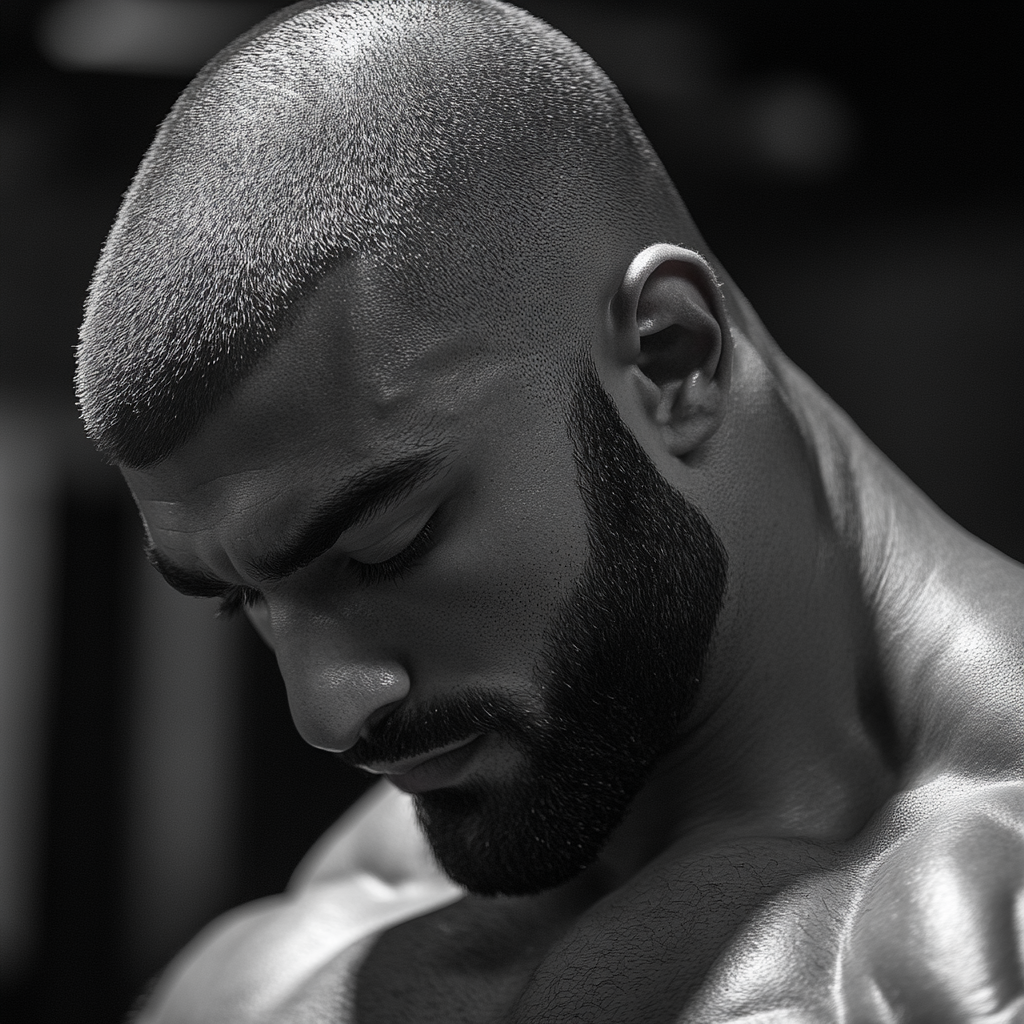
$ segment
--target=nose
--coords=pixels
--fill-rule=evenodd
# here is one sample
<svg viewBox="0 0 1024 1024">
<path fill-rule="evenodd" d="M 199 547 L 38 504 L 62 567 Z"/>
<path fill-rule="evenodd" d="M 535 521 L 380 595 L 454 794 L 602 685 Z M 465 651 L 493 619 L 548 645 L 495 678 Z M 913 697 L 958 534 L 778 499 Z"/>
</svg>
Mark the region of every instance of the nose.
<svg viewBox="0 0 1024 1024">
<path fill-rule="evenodd" d="M 376 712 L 405 698 L 409 693 L 410 681 L 407 671 L 395 660 L 365 647 L 358 648 L 328 628 L 320 635 L 312 636 L 305 630 L 298 636 L 283 635 L 278 629 L 274 631 L 274 647 L 287 690 L 291 715 L 301 736 L 313 746 L 330 751 L 343 751 L 355 744 L 364 728 Z"/>
<path fill-rule="evenodd" d="M 296 683 L 288 683 L 291 673 L 285 675 L 291 714 L 301 736 L 313 746 L 330 751 L 345 751 L 356 743 L 364 727 L 375 713 L 388 705 L 402 700 L 409 692 L 409 678 L 400 666 L 367 662 L 328 666 L 314 675 L 307 675 Z"/>
</svg>

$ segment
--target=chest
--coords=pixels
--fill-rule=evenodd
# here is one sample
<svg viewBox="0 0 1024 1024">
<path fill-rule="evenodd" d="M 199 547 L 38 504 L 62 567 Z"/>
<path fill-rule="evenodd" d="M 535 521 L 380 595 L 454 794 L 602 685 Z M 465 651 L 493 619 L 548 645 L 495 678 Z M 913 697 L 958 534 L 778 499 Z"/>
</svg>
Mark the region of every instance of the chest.
<svg viewBox="0 0 1024 1024">
<path fill-rule="evenodd" d="M 550 957 L 563 929 L 549 917 L 525 907 L 489 907 L 471 899 L 398 926 L 381 936 L 361 965 L 357 978 L 354 1021 L 363 1024 L 487 1024 L 514 1020 L 514 1007 L 530 987 L 532 976 Z"/>
<path fill-rule="evenodd" d="M 625 1020 L 688 1020 L 690 1007 L 713 1006 L 720 995 L 737 987 L 729 963 L 771 963 L 784 988 L 795 964 L 806 974 L 807 963 L 821 962 L 822 992 L 826 992 L 834 916 L 808 915 L 801 908 L 820 904 L 821 891 L 810 902 L 800 893 L 809 885 L 821 888 L 823 876 L 804 877 L 809 865 L 744 855 L 653 875 L 568 920 L 526 910 L 459 904 L 395 928 L 380 939 L 358 972 L 355 1021 L 364 1024 L 523 1024 L 547 1021 L 621 1022 Z M 844 901 L 829 882 L 830 897 Z M 798 980 L 806 994 L 808 977 Z"/>
</svg>

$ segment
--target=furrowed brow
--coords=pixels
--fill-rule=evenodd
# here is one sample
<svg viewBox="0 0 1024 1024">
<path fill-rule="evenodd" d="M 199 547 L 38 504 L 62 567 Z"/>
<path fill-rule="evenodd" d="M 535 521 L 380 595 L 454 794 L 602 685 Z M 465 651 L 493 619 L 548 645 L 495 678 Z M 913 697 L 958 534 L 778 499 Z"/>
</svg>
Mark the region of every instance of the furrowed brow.
<svg viewBox="0 0 1024 1024">
<path fill-rule="evenodd" d="M 173 588 L 188 596 L 197 597 L 218 597 L 225 593 L 231 585 L 211 575 L 202 572 L 183 569 L 171 562 L 153 545 L 152 541 L 147 541 L 144 550 L 147 559 Z"/>
<path fill-rule="evenodd" d="M 432 451 L 406 456 L 387 464 L 368 468 L 349 479 L 313 511 L 305 524 L 300 527 L 294 540 L 251 561 L 249 567 L 254 577 L 264 582 L 279 580 L 299 570 L 331 547 L 342 533 L 393 506 L 418 485 L 438 472 L 446 462 L 442 451 Z"/>
</svg>

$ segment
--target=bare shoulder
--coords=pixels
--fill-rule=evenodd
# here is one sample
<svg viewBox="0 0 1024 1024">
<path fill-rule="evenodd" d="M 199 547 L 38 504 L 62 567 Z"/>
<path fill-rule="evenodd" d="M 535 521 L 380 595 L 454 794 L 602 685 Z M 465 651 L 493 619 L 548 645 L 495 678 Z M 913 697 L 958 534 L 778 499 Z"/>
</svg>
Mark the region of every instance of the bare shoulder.
<svg viewBox="0 0 1024 1024">
<path fill-rule="evenodd" d="M 893 694 L 895 712 L 903 727 L 907 775 L 918 779 L 938 772 L 985 779 L 1008 778 L 1024 782 L 1024 567 L 972 538 L 964 539 L 957 557 L 939 558 L 929 586 L 911 606 L 904 608 L 892 631 L 904 649 L 901 659 L 906 670 Z"/>
<path fill-rule="evenodd" d="M 861 834 L 849 842 L 827 843 L 783 837 L 752 838 L 681 857 L 666 857 L 594 908 L 553 948 L 516 1006 L 515 1021 L 663 1019 L 696 1024 L 856 1021 L 865 1024 L 900 1021 L 1012 1023 L 1024 1014 L 1019 907 L 1024 899 L 1024 786 L 1014 781 L 980 782 L 946 775 L 899 795 L 882 808 Z"/>
<path fill-rule="evenodd" d="M 423 841 L 408 797 L 384 783 L 370 792 L 331 828 L 301 864 L 287 893 L 237 908 L 212 923 L 173 961 L 138 1020 L 142 1024 L 207 1024 L 214 1020 L 242 1024 L 287 1020 L 302 1003 L 306 987 L 317 988 L 324 968 L 331 968 L 335 995 L 344 988 L 342 974 L 353 975 L 375 937 L 391 926 L 460 899 L 462 892 L 438 871 Z M 295 1013 L 295 1019 L 316 1019 L 307 1014 Z"/>
<path fill-rule="evenodd" d="M 793 1020 L 883 1022 L 977 1022 L 1012 1024 L 1024 1015 L 1024 970 L 1019 907 L 1024 896 L 1024 785 L 1016 781 L 981 782 L 958 776 L 942 776 L 893 798 L 855 841 L 833 847 L 831 864 L 801 874 L 761 903 L 726 944 L 680 1020 L 714 1022 Z"/>
<path fill-rule="evenodd" d="M 886 1008 L 895 1019 L 1017 1021 L 1024 1012 L 1024 923 L 1019 909 L 1024 898 L 1024 782 L 1016 779 L 986 781 L 946 774 L 896 800 L 880 831 L 877 850 L 864 858 L 859 896 L 842 954 L 842 996 L 854 1019 L 886 1019 Z"/>
</svg>

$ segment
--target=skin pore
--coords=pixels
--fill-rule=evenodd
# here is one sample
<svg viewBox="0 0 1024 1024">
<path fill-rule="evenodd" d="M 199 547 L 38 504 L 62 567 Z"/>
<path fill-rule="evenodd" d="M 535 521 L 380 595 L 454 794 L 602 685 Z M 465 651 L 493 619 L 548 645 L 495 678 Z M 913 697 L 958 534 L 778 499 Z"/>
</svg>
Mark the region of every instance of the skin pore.
<svg viewBox="0 0 1024 1024">
<path fill-rule="evenodd" d="M 474 785 L 472 778 L 455 787 L 423 792 L 416 797 L 418 817 L 439 863 L 452 878 L 476 894 L 531 894 L 569 881 L 592 863 L 661 755 L 676 743 L 694 697 L 725 585 L 725 556 L 708 522 L 663 482 L 618 419 L 595 374 L 582 371 L 569 416 L 580 488 L 586 506 L 590 549 L 583 575 L 546 633 L 543 659 L 533 670 L 533 687 L 545 711 L 541 721 L 490 694 L 468 692 L 427 709 L 393 712 L 343 756 L 353 765 L 394 762 L 476 736 L 499 732 L 522 749 L 528 768 L 504 785 Z"/>
<path fill-rule="evenodd" d="M 78 392 L 89 434 L 123 469 L 147 526 L 150 560 L 174 587 L 243 610 L 276 654 L 300 735 L 385 779 L 330 832 L 286 892 L 220 918 L 168 969 L 142 1023 L 527 1024 L 651 1021 L 865 1024 L 1011 1023 L 1024 1008 L 1019 907 L 1024 884 L 1022 570 L 948 522 L 784 356 L 702 240 L 667 174 L 612 84 L 572 42 L 497 0 L 348 0 L 286 8 L 215 57 L 173 107 L 128 192 L 94 275 L 79 347 Z"/>
<path fill-rule="evenodd" d="M 288 339 L 191 442 L 155 468 L 127 473 L 163 561 L 238 586 L 258 585 L 249 566 L 295 532 L 293 525 L 353 470 L 393 460 L 428 423 L 426 448 L 445 450 L 445 469 L 413 488 L 387 512 L 343 533 L 328 551 L 285 579 L 265 584 L 257 616 L 279 657 L 296 723 L 309 741 L 344 751 L 401 701 L 409 713 L 475 687 L 538 708 L 531 684 L 549 626 L 570 598 L 587 560 L 586 519 L 561 405 L 519 366 L 462 358 L 455 377 L 444 344 L 412 343 L 401 305 L 393 317 L 379 303 L 379 281 L 359 296 L 355 272 L 340 270 Z M 855 829 L 886 793 L 891 775 L 871 726 L 860 714 L 861 690 L 870 688 L 869 651 L 848 644 L 858 632 L 855 572 L 814 497 L 806 451 L 757 351 L 730 321 L 710 266 L 687 250 L 664 246 L 632 263 L 617 297 L 618 320 L 607 322 L 593 358 L 619 415 L 664 480 L 706 513 L 730 556 L 730 582 L 702 687 L 690 711 L 687 738 L 668 752 L 601 859 L 614 878 L 637 869 L 659 844 L 705 828 L 832 837 Z M 405 579 L 360 587 L 345 559 L 392 556 L 412 541 L 426 520 L 436 521 L 437 541 L 428 559 Z M 485 785 L 517 765 L 516 745 L 490 736 L 486 753 L 472 768 Z M 331 317 L 360 338 L 353 353 L 323 344 Z M 385 352 L 397 368 L 385 374 L 365 369 Z M 433 339 L 456 335 L 448 324 L 423 331 Z"/>
<path fill-rule="evenodd" d="M 168 982 L 169 1006 L 247 1005 L 295 1006 L 298 1019 L 350 1019 L 358 973 L 358 1021 L 452 1021 L 542 1021 L 577 1012 L 594 1021 L 631 1019 L 649 997 L 660 1014 L 698 1007 L 829 1006 L 837 999 L 869 1021 L 878 1000 L 875 976 L 922 979 L 912 1002 L 935 989 L 930 972 L 949 960 L 929 952 L 927 968 L 901 966 L 925 945 L 915 939 L 896 947 L 871 917 L 845 955 L 833 926 L 860 913 L 858 879 L 889 863 L 919 879 L 922 865 L 953 863 L 934 837 L 987 836 L 986 801 L 949 789 L 941 775 L 983 757 L 990 773 L 1011 772 L 1020 720 L 1009 687 L 989 688 L 961 657 L 947 675 L 935 675 L 965 644 L 963 609 L 984 600 L 970 579 L 1021 590 L 1010 570 L 943 520 L 776 351 L 741 299 L 692 249 L 632 241 L 595 269 L 582 297 L 599 311 L 593 319 L 558 305 L 562 281 L 484 319 L 477 332 L 409 310 L 385 273 L 341 265 L 296 318 L 289 335 L 192 440 L 157 466 L 126 473 L 164 566 L 261 592 L 248 614 L 277 652 L 297 727 L 309 741 L 332 750 L 354 750 L 396 711 L 408 716 L 470 694 L 488 694 L 542 720 L 546 709 L 534 679 L 550 626 L 575 595 L 593 551 L 566 413 L 572 368 L 504 354 L 503 336 L 558 327 L 568 346 L 576 323 L 611 406 L 664 485 L 701 510 L 728 554 L 727 588 L 697 690 L 679 687 L 686 727 L 656 763 L 590 868 L 536 895 L 462 898 L 428 880 L 398 924 L 377 896 L 365 896 L 346 853 L 338 881 L 304 889 L 281 909 L 239 918 Z M 260 581 L 268 553 L 285 551 L 354 482 L 420 453 L 437 463 L 287 577 Z M 523 775 L 524 749 L 496 729 L 455 766 L 438 756 L 443 784 L 496 791 Z M 341 840 L 377 850 L 365 864 L 392 863 L 416 841 L 389 809 L 372 832 Z M 887 901 L 914 936 L 930 935 L 927 895 L 881 871 Z M 430 549 L 404 576 L 370 581 L 351 559 L 381 562 L 398 556 L 431 521 Z M 1011 628 L 994 615 L 971 641 L 990 666 L 1012 656 Z M 316 979 L 288 989 L 291 949 L 321 951 Z M 956 977 L 951 1006 L 993 989 L 985 967 Z M 961 580 L 925 569 L 935 550 L 951 551 L 970 571 Z M 945 800 L 955 810 L 919 841 L 898 843 Z M 378 922 L 379 936 L 343 923 L 369 900 L 364 920 Z M 809 966 L 834 962 L 847 973 L 812 979 Z M 1005 857 L 986 883 L 1009 890 Z M 754 907 L 769 937 L 743 931 Z M 738 952 L 714 973 L 715 959 L 729 942 Z"/>
</svg>

